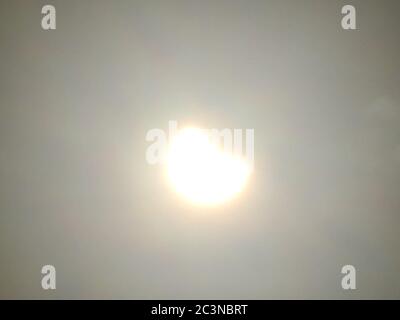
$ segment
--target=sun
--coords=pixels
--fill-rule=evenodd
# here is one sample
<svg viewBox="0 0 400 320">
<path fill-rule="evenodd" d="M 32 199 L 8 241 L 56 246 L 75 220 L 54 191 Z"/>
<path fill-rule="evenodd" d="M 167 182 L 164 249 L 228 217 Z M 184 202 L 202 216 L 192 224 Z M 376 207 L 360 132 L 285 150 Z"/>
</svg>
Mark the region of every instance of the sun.
<svg viewBox="0 0 400 320">
<path fill-rule="evenodd" d="M 251 172 L 250 167 L 241 157 L 232 155 L 232 153 L 228 153 L 211 141 L 206 131 L 198 128 L 186 128 L 181 130 L 171 141 L 168 149 L 167 158 L 167 175 L 170 182 L 176 192 L 195 204 L 209 206 L 217 205 L 226 202 L 234 197 L 243 190 Z"/>
</svg>

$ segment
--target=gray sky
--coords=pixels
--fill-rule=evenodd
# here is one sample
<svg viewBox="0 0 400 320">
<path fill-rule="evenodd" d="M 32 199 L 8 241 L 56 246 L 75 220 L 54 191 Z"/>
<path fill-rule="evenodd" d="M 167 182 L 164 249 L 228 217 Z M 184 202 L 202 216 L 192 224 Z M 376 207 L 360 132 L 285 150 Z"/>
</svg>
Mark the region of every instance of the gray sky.
<svg viewBox="0 0 400 320">
<path fill-rule="evenodd" d="M 0 8 L 0 298 L 124 298 L 131 299 L 218 298 L 222 299 L 331 298 L 400 298 L 400 90 L 400 1 L 351 1 L 357 10 L 357 31 L 346 31 L 341 28 L 341 7 L 350 1 L 297 0 L 251 1 L 102 1 L 43 1 L 1 0 Z M 255 128 L 255 171 L 244 194 L 229 204 L 210 210 L 194 207 L 178 198 L 166 185 L 160 168 L 148 165 L 145 160 L 147 129 L 167 127 L 169 119 L 214 128 Z M 40 26 L 42 5 L 54 4 L 57 11 L 57 30 L 44 32 Z M 343 291 L 340 285 L 342 265 L 353 264 L 357 270 L 357 291 Z M 45 264 L 55 265 L 57 272 L 57 290 L 42 291 L 40 269 Z"/>
</svg>

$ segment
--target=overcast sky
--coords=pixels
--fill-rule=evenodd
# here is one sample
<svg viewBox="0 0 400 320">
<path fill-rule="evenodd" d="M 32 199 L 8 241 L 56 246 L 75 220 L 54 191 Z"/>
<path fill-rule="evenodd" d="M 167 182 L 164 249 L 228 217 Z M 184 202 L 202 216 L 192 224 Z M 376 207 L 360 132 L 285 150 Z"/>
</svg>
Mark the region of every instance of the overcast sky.
<svg viewBox="0 0 400 320">
<path fill-rule="evenodd" d="M 400 298 L 400 37 L 400 1 L 358 1 L 292 0 L 135 1 L 121 0 L 43 1 L 1 0 L 0 9 L 0 298 L 111 298 L 144 299 L 206 298 L 210 299 L 341 298 Z M 146 163 L 146 132 L 153 128 L 167 129 L 169 119 L 211 128 L 255 128 L 255 171 L 244 193 L 232 202 L 212 210 L 196 207 L 182 200 L 166 185 L 161 168 Z M 357 9 L 357 31 L 346 31 L 341 28 L 341 7 L 351 2 Z M 357 272 L 357 291 L 342 291 L 340 269 L 347 264 L 355 265 Z M 41 287 L 41 267 L 47 264 L 55 265 L 57 272 L 57 290 L 44 292 Z M 49 32 L 41 29 L 41 7 L 49 3 L 56 7 L 57 29 Z"/>
</svg>

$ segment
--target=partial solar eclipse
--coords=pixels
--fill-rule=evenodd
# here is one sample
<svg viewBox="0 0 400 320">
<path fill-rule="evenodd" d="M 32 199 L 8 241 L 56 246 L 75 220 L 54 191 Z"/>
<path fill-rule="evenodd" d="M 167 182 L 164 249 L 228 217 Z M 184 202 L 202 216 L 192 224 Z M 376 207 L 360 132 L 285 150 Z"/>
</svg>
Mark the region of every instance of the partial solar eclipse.
<svg viewBox="0 0 400 320">
<path fill-rule="evenodd" d="M 192 203 L 200 205 L 211 206 L 221 204 L 230 200 L 240 193 L 244 188 L 251 172 L 250 166 L 240 157 L 227 152 L 211 141 L 208 134 L 204 130 L 196 128 L 187 128 L 179 131 L 170 143 L 167 155 L 167 173 L 170 183 L 176 192 L 181 195 Z"/>
</svg>

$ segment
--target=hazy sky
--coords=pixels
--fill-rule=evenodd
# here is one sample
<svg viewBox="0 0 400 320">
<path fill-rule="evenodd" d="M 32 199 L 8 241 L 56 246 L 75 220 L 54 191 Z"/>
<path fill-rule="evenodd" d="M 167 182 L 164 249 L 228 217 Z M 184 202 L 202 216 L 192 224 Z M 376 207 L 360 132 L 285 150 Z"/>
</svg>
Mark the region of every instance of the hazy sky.
<svg viewBox="0 0 400 320">
<path fill-rule="evenodd" d="M 0 0 L 0 298 L 126 298 L 131 299 L 218 298 L 222 299 L 317 298 L 400 298 L 400 37 L 400 2 L 396 0 L 331 1 L 315 0 L 112 1 L 98 0 L 40 1 Z M 166 184 L 160 167 L 148 165 L 145 158 L 147 131 L 153 128 L 167 129 L 169 119 L 211 128 L 255 128 L 255 171 L 245 192 L 234 201 L 213 210 L 195 207 L 176 196 Z M 345 31 L 340 26 L 342 5 L 352 3 L 357 9 L 357 31 Z M 355 265 L 357 272 L 357 291 L 342 291 L 340 269 L 347 264 Z M 57 272 L 57 290 L 44 292 L 41 287 L 41 267 L 47 264 L 55 265 Z M 57 30 L 45 31 L 41 28 L 41 7 L 52 3 L 57 9 Z"/>
</svg>

